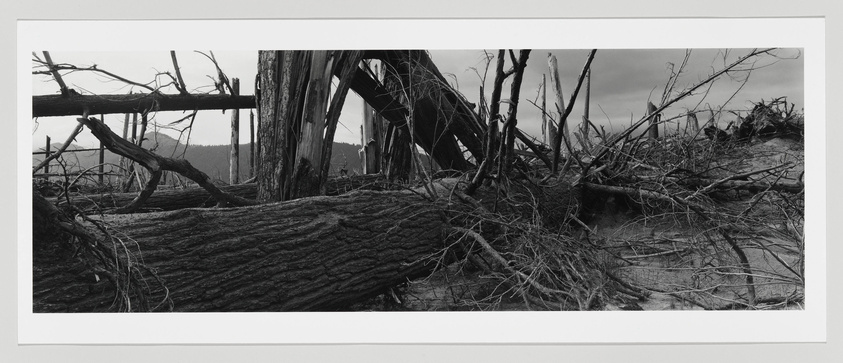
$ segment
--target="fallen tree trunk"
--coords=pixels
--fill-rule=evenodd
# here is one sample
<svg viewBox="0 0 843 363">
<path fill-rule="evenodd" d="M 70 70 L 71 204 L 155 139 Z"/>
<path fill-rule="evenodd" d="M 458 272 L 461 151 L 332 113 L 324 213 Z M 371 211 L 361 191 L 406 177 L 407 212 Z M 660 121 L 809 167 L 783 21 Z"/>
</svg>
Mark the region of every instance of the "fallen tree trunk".
<svg viewBox="0 0 843 363">
<path fill-rule="evenodd" d="M 168 211 L 189 208 L 206 208 L 215 206 L 217 202 L 205 188 L 196 187 L 177 190 L 158 190 L 146 199 L 142 208 L 135 212 Z M 344 194 L 351 191 L 360 189 L 367 190 L 382 190 L 393 189 L 383 175 L 378 174 L 328 179 L 326 195 L 330 196 Z M 137 193 L 106 193 L 102 194 L 84 194 L 76 195 L 70 198 L 70 203 L 82 210 L 100 209 L 105 210 L 124 206 L 131 202 L 137 197 Z M 222 192 L 245 199 L 257 199 L 257 185 L 253 183 L 218 187 Z M 60 206 L 68 204 L 65 198 L 50 198 L 50 202 L 57 202 Z"/>
<path fill-rule="evenodd" d="M 159 111 L 210 110 L 237 109 L 248 109 L 255 108 L 255 96 L 214 95 L 174 95 L 152 94 L 100 95 L 80 95 L 76 94 L 66 97 L 59 95 L 51 95 L 33 96 L 32 117 L 65 116 L 79 116 L 85 114 L 85 109 L 89 115 L 102 114 L 144 113 Z"/>
<path fill-rule="evenodd" d="M 156 211 L 168 211 L 189 208 L 205 208 L 217 205 L 216 200 L 204 189 L 199 187 L 176 190 L 158 190 L 146 199 L 143 206 L 134 213 Z M 85 194 L 75 195 L 69 198 L 71 204 L 84 211 L 95 210 L 101 210 L 106 211 L 113 208 L 117 208 L 127 205 L 137 197 L 138 193 L 105 193 L 101 194 Z M 257 185 L 253 183 L 218 187 L 221 191 L 237 197 L 248 199 L 255 199 L 257 195 Z M 58 202 L 59 206 L 67 205 L 67 200 L 63 198 L 49 198 L 49 202 Z"/>
<path fill-rule="evenodd" d="M 54 223 L 56 211 L 35 198 L 34 204 L 45 208 L 34 208 L 33 312 L 75 312 L 114 311 L 118 299 L 135 300 L 142 294 L 141 302 L 122 306 L 150 306 L 149 310 L 170 306 L 172 310 L 185 312 L 338 310 L 377 294 L 408 279 L 425 275 L 434 268 L 450 226 L 440 206 L 410 192 L 383 192 L 359 191 L 336 197 L 316 197 L 278 203 L 232 209 L 190 209 L 178 211 L 128 215 L 101 216 L 93 223 L 104 223 L 111 238 L 103 235 L 102 229 L 88 228 L 88 234 L 98 236 L 101 246 L 111 246 L 126 262 L 122 265 L 154 271 L 140 278 L 133 291 L 118 287 L 100 270 L 89 268 L 102 259 L 69 247 L 74 243 L 58 237 L 63 225 L 67 234 L 77 235 L 66 220 Z M 144 293 L 144 286 L 152 286 Z"/>
</svg>

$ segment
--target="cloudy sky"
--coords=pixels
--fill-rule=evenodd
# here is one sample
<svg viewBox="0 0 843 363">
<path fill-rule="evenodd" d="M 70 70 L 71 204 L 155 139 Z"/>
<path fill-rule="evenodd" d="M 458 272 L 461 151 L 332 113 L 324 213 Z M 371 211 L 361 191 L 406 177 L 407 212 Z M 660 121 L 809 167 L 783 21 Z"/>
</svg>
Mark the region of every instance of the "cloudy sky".
<svg viewBox="0 0 843 363">
<path fill-rule="evenodd" d="M 617 131 L 643 116 L 648 99 L 658 103 L 670 72 L 670 63 L 678 67 L 685 55 L 686 49 L 630 50 L 601 50 L 597 53 L 592 65 L 591 108 L 590 117 L 595 123 Z M 747 110 L 755 102 L 784 96 L 800 110 L 804 105 L 804 56 L 800 49 L 779 49 L 775 56 L 758 58 L 752 73 L 738 72 L 722 77 L 715 82 L 704 100 L 701 95 L 685 99 L 664 112 L 669 117 L 683 113 L 699 104 L 701 109 L 720 108 L 750 75 L 748 81 L 725 108 L 733 110 Z M 540 137 L 540 111 L 526 100 L 536 101 L 543 74 L 548 74 L 547 58 L 550 52 L 558 58 L 563 94 L 567 102 L 588 54 L 588 50 L 535 50 L 531 52 L 521 90 L 522 99 L 519 109 L 519 127 L 533 135 Z M 165 51 L 152 52 L 50 52 L 54 62 L 86 66 L 94 65 L 137 82 L 145 83 L 156 80 L 156 74 L 173 70 L 170 55 Z M 481 79 L 477 73 L 483 74 L 486 63 L 485 51 L 496 55 L 496 49 L 482 50 L 431 50 L 433 60 L 450 81 L 472 102 L 478 102 Z M 751 50 L 749 49 L 693 49 L 687 66 L 676 85 L 676 92 L 689 87 Z M 252 94 L 257 65 L 257 51 L 213 51 L 220 66 L 230 78 L 241 78 L 241 94 Z M 193 92 L 208 92 L 213 89 L 214 65 L 204 56 L 191 50 L 176 51 L 185 82 Z M 223 114 L 219 111 L 201 111 L 197 116 L 191 136 L 191 144 L 225 144 L 229 142 L 230 113 Z M 86 71 L 65 74 L 67 85 L 84 94 L 122 94 L 140 90 Z M 359 144 L 359 130 L 362 111 L 362 100 L 350 92 L 337 129 L 336 141 Z M 47 134 L 56 142 L 62 142 L 76 125 L 74 118 L 51 117 L 34 120 L 32 126 L 33 147 L 39 147 Z M 57 94 L 59 88 L 48 76 L 32 76 L 33 95 Z M 183 117 L 182 112 L 162 112 L 154 116 L 153 121 L 164 125 Z M 119 134 L 122 129 L 122 115 L 106 115 L 106 123 Z M 92 148 L 98 144 L 86 129 L 77 139 L 77 144 Z M 248 142 L 248 112 L 241 112 L 241 143 Z M 582 114 L 583 90 L 570 120 L 578 124 Z M 723 112 L 718 121 L 722 128 L 736 116 Z M 494 75 L 494 59 L 485 82 L 490 89 Z M 549 107 L 553 104 L 554 94 L 551 86 L 547 94 Z M 505 83 L 503 97 L 508 97 L 510 86 Z M 166 83 L 168 79 L 157 77 L 159 82 Z M 178 133 L 162 130 L 174 137 Z M 511 66 L 507 58 L 506 69 Z"/>
</svg>

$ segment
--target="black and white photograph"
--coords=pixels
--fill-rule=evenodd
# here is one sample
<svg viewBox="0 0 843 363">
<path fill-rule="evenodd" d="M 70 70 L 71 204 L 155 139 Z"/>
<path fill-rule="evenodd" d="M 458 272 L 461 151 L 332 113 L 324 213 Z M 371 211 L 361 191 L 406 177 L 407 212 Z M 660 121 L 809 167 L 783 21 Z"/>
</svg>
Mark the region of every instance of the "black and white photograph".
<svg viewBox="0 0 843 363">
<path fill-rule="evenodd" d="M 681 344 L 812 343 L 826 340 L 825 109 L 823 23 L 814 19 L 394 19 L 332 20 L 21 21 L 17 57 L 18 344 L 102 345 L 569 344 Z"/>
<path fill-rule="evenodd" d="M 804 49 L 760 47 L 731 49 L 405 49 L 305 50 L 37 51 L 32 52 L 32 309 L 34 313 L 146 312 L 483 311 L 799 310 L 812 302 L 804 292 L 805 142 L 804 117 Z"/>
</svg>

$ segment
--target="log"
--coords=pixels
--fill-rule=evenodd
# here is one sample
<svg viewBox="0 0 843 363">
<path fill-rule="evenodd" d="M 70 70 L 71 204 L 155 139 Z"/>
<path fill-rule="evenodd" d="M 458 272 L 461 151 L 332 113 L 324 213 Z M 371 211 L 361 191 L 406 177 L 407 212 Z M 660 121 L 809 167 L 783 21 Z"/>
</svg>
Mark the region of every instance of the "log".
<svg viewBox="0 0 843 363">
<path fill-rule="evenodd" d="M 157 190 L 145 201 L 142 207 L 133 213 L 139 213 L 157 211 L 168 211 L 187 208 L 206 208 L 215 206 L 217 202 L 204 188 L 196 187 L 178 190 Z M 77 195 L 70 198 L 70 203 L 84 211 L 108 210 L 126 205 L 137 197 L 137 193 L 105 193 L 101 194 L 95 194 Z M 219 186 L 220 190 L 231 195 L 247 199 L 256 199 L 257 193 L 257 185 L 253 183 L 225 186 Z M 67 205 L 67 200 L 51 198 L 50 202 L 63 206 Z"/>
<path fill-rule="evenodd" d="M 200 187 L 178 190 L 158 190 L 145 200 L 143 207 L 134 213 L 138 213 L 175 210 L 189 208 L 207 208 L 214 207 L 217 203 L 208 191 Z M 383 175 L 360 175 L 349 177 L 333 178 L 328 180 L 326 194 L 330 196 L 339 195 L 359 189 L 366 190 L 387 190 L 399 188 L 398 186 L 388 183 Z M 107 210 L 124 206 L 131 202 L 137 197 L 137 193 L 105 193 L 101 194 L 89 194 L 75 195 L 70 198 L 70 204 L 84 211 L 92 211 Z M 252 183 L 238 185 L 220 186 L 219 189 L 223 192 L 237 197 L 251 200 L 257 198 L 257 185 Z M 68 204 L 64 198 L 51 198 L 47 200 L 62 207 Z"/>
<path fill-rule="evenodd" d="M 32 117 L 68 116 L 83 115 L 86 108 L 89 114 L 108 114 L 145 113 L 157 111 L 183 111 L 206 110 L 243 109 L 255 108 L 255 96 L 207 95 L 176 95 L 152 94 L 100 95 L 81 95 L 75 94 L 67 97 L 59 95 L 47 95 L 33 96 Z"/>
<path fill-rule="evenodd" d="M 125 242 L 127 249 L 117 246 L 117 254 L 131 253 L 136 267 L 156 272 L 155 277 L 147 275 L 140 287 L 151 286 L 145 304 L 130 305 L 185 312 L 276 311 L 328 311 L 345 309 L 352 304 L 377 295 L 406 280 L 427 275 L 437 264 L 449 226 L 440 205 L 432 203 L 409 191 L 359 191 L 342 196 L 302 198 L 298 200 L 232 209 L 192 209 L 144 214 L 97 217 L 118 240 L 106 240 L 96 228 L 88 227 L 88 234 L 99 234 L 102 247 Z M 48 204 L 43 208 L 34 208 L 33 308 L 34 312 L 90 312 L 115 311 L 114 301 L 117 292 L 105 273 L 88 267 L 97 264 L 97 258 L 77 253 L 55 233 L 61 223 L 44 223 L 56 219 Z M 34 205 L 44 205 L 35 196 Z"/>
</svg>

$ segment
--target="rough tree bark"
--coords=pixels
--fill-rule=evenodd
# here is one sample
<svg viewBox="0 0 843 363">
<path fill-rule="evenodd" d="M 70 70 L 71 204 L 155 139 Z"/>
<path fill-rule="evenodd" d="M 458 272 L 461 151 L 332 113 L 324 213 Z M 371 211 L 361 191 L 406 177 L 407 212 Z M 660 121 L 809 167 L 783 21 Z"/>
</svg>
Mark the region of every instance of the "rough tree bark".
<svg viewBox="0 0 843 363">
<path fill-rule="evenodd" d="M 380 172 L 380 168 L 381 163 L 380 152 L 381 148 L 380 135 L 378 128 L 380 125 L 376 118 L 371 106 L 364 102 L 363 107 L 363 124 L 361 127 L 362 154 L 363 174 L 375 174 Z"/>
<path fill-rule="evenodd" d="M 260 89 L 259 110 L 259 138 L 261 145 L 259 152 L 259 161 L 256 166 L 256 180 L 259 186 L 258 200 L 265 202 L 284 200 L 288 188 L 295 155 L 290 154 L 296 150 L 291 135 L 291 124 L 287 119 L 297 119 L 301 111 L 299 105 L 305 93 L 302 87 L 306 80 L 307 72 L 301 71 L 308 62 L 307 52 L 299 51 L 260 51 L 258 67 Z"/>
<path fill-rule="evenodd" d="M 304 198 L 292 201 L 231 209 L 192 209 L 127 216 L 103 216 L 98 218 L 109 225 L 108 229 L 132 254 L 135 262 L 157 272 L 158 281 L 147 275 L 147 282 L 160 281 L 166 289 L 174 311 L 293 311 L 336 310 L 375 295 L 410 278 L 422 276 L 434 268 L 449 226 L 440 206 L 426 201 L 415 193 L 359 191 L 341 196 Z M 85 256 L 79 256 L 53 233 L 43 233 L 57 227 L 40 225 L 51 217 L 34 209 L 34 312 L 53 312 L 111 311 L 116 292 L 109 281 L 86 266 Z M 151 307 L 165 300 L 165 289 L 153 287 L 147 299 Z M 117 252 L 122 254 L 124 249 L 118 245 Z"/>
<path fill-rule="evenodd" d="M 201 187 L 178 190 L 159 190 L 147 198 L 142 207 L 134 213 L 157 211 L 169 211 L 187 208 L 207 208 L 216 206 L 217 202 L 209 192 Z M 383 175 L 377 174 L 373 175 L 358 175 L 350 177 L 332 178 L 326 184 L 326 195 L 330 196 L 343 194 L 356 190 L 388 190 L 400 188 L 399 186 L 389 183 Z M 103 194 L 88 194 L 71 196 L 69 200 L 71 204 L 84 211 L 94 211 L 114 209 L 127 205 L 137 197 L 138 193 L 105 193 Z M 222 192 L 244 199 L 256 199 L 258 187 L 255 183 L 248 183 L 218 187 Z M 48 201 L 64 207 L 67 203 L 66 198 L 49 198 Z"/>
</svg>

